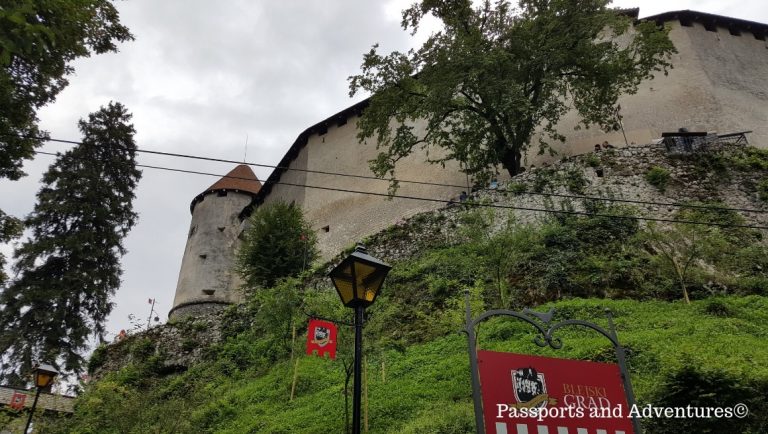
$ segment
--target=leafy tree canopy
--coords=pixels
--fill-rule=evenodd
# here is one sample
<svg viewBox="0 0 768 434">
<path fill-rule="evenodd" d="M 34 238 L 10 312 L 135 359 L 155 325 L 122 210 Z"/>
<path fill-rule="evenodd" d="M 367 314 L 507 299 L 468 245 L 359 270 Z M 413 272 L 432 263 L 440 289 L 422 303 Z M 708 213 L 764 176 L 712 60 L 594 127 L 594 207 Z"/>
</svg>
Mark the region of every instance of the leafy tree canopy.
<svg viewBox="0 0 768 434">
<path fill-rule="evenodd" d="M 237 265 L 238 272 L 243 277 L 248 288 L 263 287 L 271 287 L 281 278 L 296 276 L 309 267 L 317 256 L 316 235 L 304 218 L 302 211 L 299 207 L 281 202 L 275 202 L 258 208 L 251 218 L 245 241 L 238 252 Z"/>
<path fill-rule="evenodd" d="M 80 372 L 83 367 L 83 353 L 92 334 L 103 337 L 104 323 L 113 306 L 109 299 L 120 285 L 121 268 L 118 259 L 124 254 L 123 239 L 138 220 L 133 208 L 134 190 L 141 174 L 136 168 L 134 135 L 135 131 L 129 121 L 131 116 L 120 103 L 111 103 L 78 123 L 83 136 L 82 143 L 59 156 L 43 177 L 35 208 L 24 222 L 32 235 L 15 251 L 14 278 L 0 294 L 0 351 L 3 355 L 2 374 L 7 382 L 18 382 L 36 361 L 45 361 L 71 372 Z"/>
<path fill-rule="evenodd" d="M 562 116 L 572 108 L 578 112 L 584 125 L 596 124 L 605 129 L 616 128 L 615 106 L 619 95 L 634 93 L 642 80 L 670 67 L 669 56 L 675 49 L 668 37 L 668 30 L 650 22 L 631 23 L 631 18 L 606 7 L 609 0 L 521 0 L 516 8 L 506 1 L 484 2 L 474 9 L 470 0 L 424 0 L 403 11 L 402 27 L 415 33 L 424 17 L 431 14 L 442 22 L 443 29 L 432 34 L 419 49 L 382 55 L 375 46 L 364 57 L 361 74 L 350 77 L 350 96 L 362 91 L 372 93 L 369 105 L 358 123 L 360 141 L 376 138 L 381 153 L 369 163 L 377 176 L 393 175 L 397 161 L 419 148 L 443 149 L 438 158 L 431 154 L 431 163 L 459 160 L 469 173 L 485 179 L 500 164 L 513 176 L 520 172 L 523 153 L 527 150 L 536 132 L 540 132 L 539 151 L 544 153 L 549 147 L 547 140 L 565 140 L 554 128 Z M 424 129 L 414 126 L 417 120 L 424 121 Z"/>
<path fill-rule="evenodd" d="M 57 95 L 68 83 L 66 77 L 74 70 L 70 63 L 75 59 L 117 50 L 116 44 L 133 38 L 128 29 L 120 23 L 118 13 L 109 0 L 4 0 L 0 9 L 0 178 L 17 179 L 24 175 L 21 170 L 22 160 L 31 157 L 34 149 L 41 141 L 35 138 L 42 135 L 38 128 L 37 109 L 54 100 Z"/>
</svg>

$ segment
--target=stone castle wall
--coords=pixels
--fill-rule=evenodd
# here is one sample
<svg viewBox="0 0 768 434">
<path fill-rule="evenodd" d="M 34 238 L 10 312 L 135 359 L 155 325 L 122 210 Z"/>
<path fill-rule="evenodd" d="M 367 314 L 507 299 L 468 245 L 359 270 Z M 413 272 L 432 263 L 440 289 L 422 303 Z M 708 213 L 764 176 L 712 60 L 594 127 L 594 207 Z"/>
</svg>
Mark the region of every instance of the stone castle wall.
<svg viewBox="0 0 768 434">
<path fill-rule="evenodd" d="M 173 305 L 172 315 L 184 315 L 198 313 L 203 305 L 213 309 L 222 304 L 239 302 L 242 296 L 238 290 L 240 279 L 234 271 L 234 254 L 240 242 L 239 238 L 243 229 L 238 216 L 251 200 L 251 196 L 233 191 L 218 191 L 206 194 L 194 207 L 189 231 Z"/>
</svg>

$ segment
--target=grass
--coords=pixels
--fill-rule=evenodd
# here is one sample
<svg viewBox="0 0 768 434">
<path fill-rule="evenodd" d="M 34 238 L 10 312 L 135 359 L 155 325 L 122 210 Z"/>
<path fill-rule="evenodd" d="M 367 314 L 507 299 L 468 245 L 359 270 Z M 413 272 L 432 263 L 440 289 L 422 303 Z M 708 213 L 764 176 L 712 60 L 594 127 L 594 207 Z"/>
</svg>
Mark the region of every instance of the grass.
<svg viewBox="0 0 768 434">
<path fill-rule="evenodd" d="M 78 411 L 72 419 L 58 422 L 59 432 L 169 432 L 172 424 L 175 432 L 266 433 L 313 433 L 344 432 L 344 375 L 340 362 L 303 356 L 300 361 L 296 397 L 289 401 L 293 365 L 287 359 L 268 367 L 253 367 L 243 370 L 229 370 L 225 360 L 210 361 L 185 373 L 155 379 L 144 388 L 123 384 L 120 375 L 113 375 L 91 387 L 78 404 Z M 752 381 L 768 383 L 768 352 L 764 344 L 768 334 L 768 298 L 759 296 L 717 298 L 716 302 L 727 308 L 728 316 L 709 314 L 708 309 L 713 300 L 698 300 L 687 306 L 678 302 L 589 299 L 574 299 L 540 306 L 538 310 L 556 309 L 556 321 L 568 318 L 584 319 L 606 324 L 602 311 L 606 306 L 613 311 L 620 340 L 628 348 L 631 376 L 639 404 L 652 403 L 662 394 L 665 379 L 686 366 Z M 426 343 L 409 346 L 402 351 L 385 350 L 367 360 L 368 394 L 368 422 L 371 433 L 430 432 L 472 432 L 471 390 L 465 337 L 447 329 L 443 336 Z M 532 328 L 519 321 L 495 318 L 479 328 L 479 341 L 483 349 L 578 359 L 613 361 L 613 353 L 609 342 L 595 333 L 574 329 L 563 330 L 561 335 L 564 345 L 561 350 L 541 349 L 531 342 Z"/>
</svg>

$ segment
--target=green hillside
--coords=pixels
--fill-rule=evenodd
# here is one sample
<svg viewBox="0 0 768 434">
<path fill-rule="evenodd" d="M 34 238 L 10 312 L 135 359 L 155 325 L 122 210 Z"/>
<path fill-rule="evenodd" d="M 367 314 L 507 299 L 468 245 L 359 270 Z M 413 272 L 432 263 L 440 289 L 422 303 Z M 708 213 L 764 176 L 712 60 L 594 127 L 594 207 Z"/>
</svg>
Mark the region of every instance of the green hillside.
<svg viewBox="0 0 768 434">
<path fill-rule="evenodd" d="M 474 314 L 493 308 L 556 310 L 556 319 L 583 319 L 605 325 L 604 308 L 612 309 L 620 340 L 626 345 L 631 376 L 639 404 L 711 406 L 746 404 L 752 413 L 746 419 L 668 419 L 644 420 L 649 433 L 718 432 L 768 433 L 768 251 L 763 231 L 746 227 L 749 220 L 718 202 L 699 202 L 675 209 L 673 220 L 719 223 L 725 226 L 641 222 L 636 208 L 586 201 L 575 204 L 588 215 L 553 213 L 538 222 L 526 223 L 516 215 L 467 204 L 442 212 L 421 214 L 366 240 L 373 253 L 392 261 L 393 268 L 377 301 L 368 311 L 365 341 L 369 433 L 468 433 L 474 431 L 466 338 L 458 332 L 462 327 L 465 291 L 469 291 Z M 139 333 L 118 345 L 130 364 L 91 383 L 79 400 L 73 417 L 45 420 L 44 432 L 89 433 L 249 433 L 328 433 L 345 431 L 345 396 L 351 408 L 351 382 L 345 386 L 345 369 L 351 365 L 351 328 L 340 324 L 338 360 L 331 361 L 303 355 L 308 316 L 331 318 L 342 324 L 351 320 L 350 310 L 343 308 L 326 275 L 329 263 L 299 279 L 283 280 L 274 287 L 255 290 L 246 305 L 233 307 L 222 315 L 224 341 L 208 347 L 202 361 L 187 369 L 167 364 L 167 350 Z M 511 319 L 495 319 L 479 326 L 479 345 L 485 349 L 608 362 L 615 360 L 610 342 L 598 335 L 579 329 L 562 330 L 563 349 L 556 351 L 535 346 L 531 327 Z M 207 326 L 197 318 L 165 326 L 191 331 Z M 101 349 L 91 359 L 91 369 L 99 369 L 109 349 Z M 736 169 L 760 177 L 766 166 L 751 164 Z M 762 151 L 748 151 L 760 165 L 768 159 Z M 205 344 L 189 338 L 181 347 L 193 348 Z"/>
</svg>

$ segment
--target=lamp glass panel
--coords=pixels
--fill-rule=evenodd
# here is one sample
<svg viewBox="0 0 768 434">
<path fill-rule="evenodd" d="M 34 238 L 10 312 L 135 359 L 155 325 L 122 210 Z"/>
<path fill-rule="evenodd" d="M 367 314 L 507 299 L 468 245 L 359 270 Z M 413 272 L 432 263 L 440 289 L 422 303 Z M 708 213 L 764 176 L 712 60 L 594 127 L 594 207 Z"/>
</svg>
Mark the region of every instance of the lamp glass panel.
<svg viewBox="0 0 768 434">
<path fill-rule="evenodd" d="M 353 298 L 353 285 L 351 273 L 351 265 L 347 265 L 339 272 L 333 274 L 332 279 L 338 291 L 343 304 L 348 304 Z"/>
<path fill-rule="evenodd" d="M 366 283 L 365 287 L 365 291 L 364 298 L 369 304 L 373 302 L 382 286 L 386 273 L 380 271 L 377 275 L 370 276 Z"/>
<path fill-rule="evenodd" d="M 46 372 L 41 372 L 39 371 L 36 375 L 36 386 L 39 387 L 47 387 L 52 382 L 53 376 L 50 374 Z"/>
<path fill-rule="evenodd" d="M 377 272 L 377 268 L 366 263 L 356 262 L 355 265 L 355 274 L 357 286 L 357 298 L 361 300 L 367 300 L 366 292 L 371 291 L 375 292 L 379 289 L 371 284 L 370 279 L 371 275 Z"/>
</svg>

